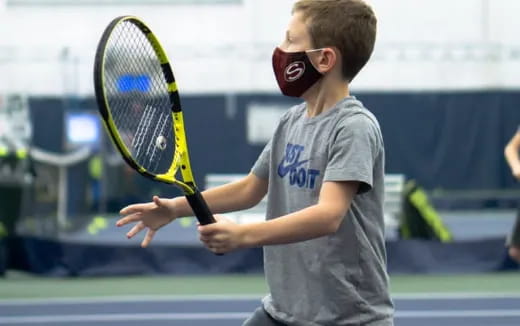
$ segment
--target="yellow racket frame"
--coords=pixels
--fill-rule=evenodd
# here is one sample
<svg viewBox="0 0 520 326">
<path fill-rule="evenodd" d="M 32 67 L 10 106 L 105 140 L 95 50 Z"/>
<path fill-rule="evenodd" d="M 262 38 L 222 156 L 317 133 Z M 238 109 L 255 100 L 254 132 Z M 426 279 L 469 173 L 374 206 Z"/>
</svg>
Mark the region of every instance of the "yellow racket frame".
<svg viewBox="0 0 520 326">
<path fill-rule="evenodd" d="M 158 175 L 151 173 L 133 159 L 130 151 L 124 142 L 117 128 L 112 115 L 107 97 L 107 93 L 104 89 L 105 81 L 105 57 L 103 48 L 100 57 L 100 82 L 103 104 L 101 107 L 103 110 L 102 114 L 104 124 L 114 143 L 128 163 L 134 167 L 139 173 L 158 181 L 179 186 L 185 194 L 190 195 L 195 193 L 196 187 L 190 163 L 185 132 L 184 118 L 180 106 L 177 108 L 172 108 L 172 124 L 175 130 L 176 141 L 174 154 L 170 168 L 166 173 Z M 151 31 L 142 20 L 134 16 L 123 16 L 115 19 L 109 26 L 107 30 L 111 32 L 118 24 L 129 21 L 141 29 L 147 38 L 155 52 L 161 65 L 166 65 L 170 66 L 169 61 L 158 39 Z M 170 97 L 178 97 L 178 89 L 176 80 L 167 81 L 167 87 Z M 183 181 L 177 180 L 176 175 L 180 168 Z M 110 44 L 111 33 L 103 44 Z"/>
<path fill-rule="evenodd" d="M 185 126 L 178 89 L 169 60 L 158 39 L 140 18 L 133 16 L 122 16 L 115 19 L 108 25 L 99 43 L 94 66 L 94 83 L 97 102 L 105 127 L 113 142 L 126 162 L 139 173 L 154 180 L 175 185 L 182 189 L 201 224 L 206 224 L 215 222 L 213 217 L 199 191 L 196 186 L 191 167 L 185 131 Z M 130 22 L 140 29 L 152 47 L 159 60 L 170 99 L 172 115 L 172 124 L 175 136 L 175 148 L 170 167 L 166 173 L 157 175 L 147 170 L 133 158 L 130 151 L 125 144 L 117 128 L 112 115 L 105 87 L 105 52 L 112 36 L 112 32 L 119 24 Z M 182 181 L 176 178 L 177 173 L 180 168 Z"/>
</svg>

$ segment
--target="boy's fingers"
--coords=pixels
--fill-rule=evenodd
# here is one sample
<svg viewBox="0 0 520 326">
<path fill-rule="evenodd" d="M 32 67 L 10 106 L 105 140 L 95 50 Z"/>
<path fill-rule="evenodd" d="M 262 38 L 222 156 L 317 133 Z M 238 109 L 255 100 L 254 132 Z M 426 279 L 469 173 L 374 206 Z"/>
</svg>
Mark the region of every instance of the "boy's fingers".
<svg viewBox="0 0 520 326">
<path fill-rule="evenodd" d="M 211 244 L 213 245 L 206 247 L 212 252 L 216 254 L 222 254 L 226 252 L 226 251 L 223 247 L 216 245 Z"/>
<path fill-rule="evenodd" d="M 162 206 L 160 207 L 164 206 L 164 204 L 162 200 L 162 199 L 157 196 L 154 196 L 153 198 L 153 202 L 158 206 Z"/>
<path fill-rule="evenodd" d="M 130 238 L 131 238 L 141 231 L 145 228 L 145 225 L 141 222 L 137 224 L 127 233 L 127 237 Z"/>
<path fill-rule="evenodd" d="M 140 210 L 142 205 L 143 204 L 133 204 L 135 205 L 131 205 L 127 206 L 120 210 L 120 214 L 122 215 L 126 215 L 134 213 Z"/>
<path fill-rule="evenodd" d="M 152 207 L 156 205 L 153 203 L 147 203 L 143 204 L 135 204 L 127 206 L 120 210 L 120 214 L 122 215 L 126 215 L 134 213 L 140 212 L 147 209 L 154 208 Z"/>
<path fill-rule="evenodd" d="M 198 228 L 199 234 L 202 236 L 211 236 L 217 232 L 218 231 L 215 225 L 209 224 L 210 225 L 198 226 Z"/>
<path fill-rule="evenodd" d="M 126 216 L 125 217 L 120 219 L 116 222 L 116 226 L 120 227 L 130 223 L 139 221 L 141 217 L 141 214 L 137 213 L 134 214 Z"/>
<path fill-rule="evenodd" d="M 149 245 L 153 238 L 156 232 L 155 230 L 149 229 L 146 234 L 145 237 L 142 242 L 141 245 L 142 248 L 146 248 Z"/>
</svg>

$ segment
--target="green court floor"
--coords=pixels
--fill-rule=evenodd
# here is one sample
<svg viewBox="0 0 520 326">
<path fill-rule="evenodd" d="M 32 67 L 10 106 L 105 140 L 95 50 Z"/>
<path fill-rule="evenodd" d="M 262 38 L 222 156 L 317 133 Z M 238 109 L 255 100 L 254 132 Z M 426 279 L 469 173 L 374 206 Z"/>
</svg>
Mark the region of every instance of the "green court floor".
<svg viewBox="0 0 520 326">
<path fill-rule="evenodd" d="M 202 295 L 261 295 L 267 292 L 263 276 L 259 275 L 193 276 L 157 276 L 135 277 L 85 278 L 52 278 L 38 277 L 17 272 L 9 272 L 6 277 L 0 279 L 0 299 L 19 298 L 53 298 L 76 297 L 117 296 L 139 296 Z M 451 292 L 478 293 L 520 293 L 520 271 L 511 273 L 447 275 L 395 275 L 391 277 L 392 294 L 409 293 L 447 293 Z"/>
</svg>

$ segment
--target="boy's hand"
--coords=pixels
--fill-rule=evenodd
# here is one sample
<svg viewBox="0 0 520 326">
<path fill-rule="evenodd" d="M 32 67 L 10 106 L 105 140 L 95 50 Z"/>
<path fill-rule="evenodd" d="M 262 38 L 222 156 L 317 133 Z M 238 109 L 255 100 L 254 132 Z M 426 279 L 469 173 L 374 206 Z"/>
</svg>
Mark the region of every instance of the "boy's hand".
<svg viewBox="0 0 520 326">
<path fill-rule="evenodd" d="M 520 181 L 520 165 L 518 165 L 518 166 L 512 169 L 512 173 L 515 178 L 519 181 Z"/>
<path fill-rule="evenodd" d="M 226 253 L 244 247 L 244 227 L 221 216 L 215 215 L 216 223 L 205 225 L 199 225 L 198 229 L 199 231 L 199 238 L 211 252 L 221 254 Z"/>
<path fill-rule="evenodd" d="M 153 238 L 157 230 L 177 218 L 175 210 L 171 203 L 171 200 L 154 196 L 152 202 L 141 204 L 130 205 L 124 208 L 120 212 L 120 214 L 125 216 L 116 222 L 116 226 L 120 227 L 135 222 L 139 222 L 126 234 L 129 239 L 133 237 L 142 230 L 149 228 L 141 244 L 143 248 L 147 247 Z"/>
</svg>

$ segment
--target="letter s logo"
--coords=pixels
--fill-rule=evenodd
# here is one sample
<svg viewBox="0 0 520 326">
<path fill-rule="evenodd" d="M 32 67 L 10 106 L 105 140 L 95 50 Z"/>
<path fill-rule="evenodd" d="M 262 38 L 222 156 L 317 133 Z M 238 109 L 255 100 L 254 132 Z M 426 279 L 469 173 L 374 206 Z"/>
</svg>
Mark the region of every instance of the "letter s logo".
<svg viewBox="0 0 520 326">
<path fill-rule="evenodd" d="M 292 82 L 298 79 L 302 76 L 305 71 L 305 63 L 302 61 L 298 61 L 289 65 L 286 69 L 284 75 L 285 81 L 290 82 Z"/>
</svg>

